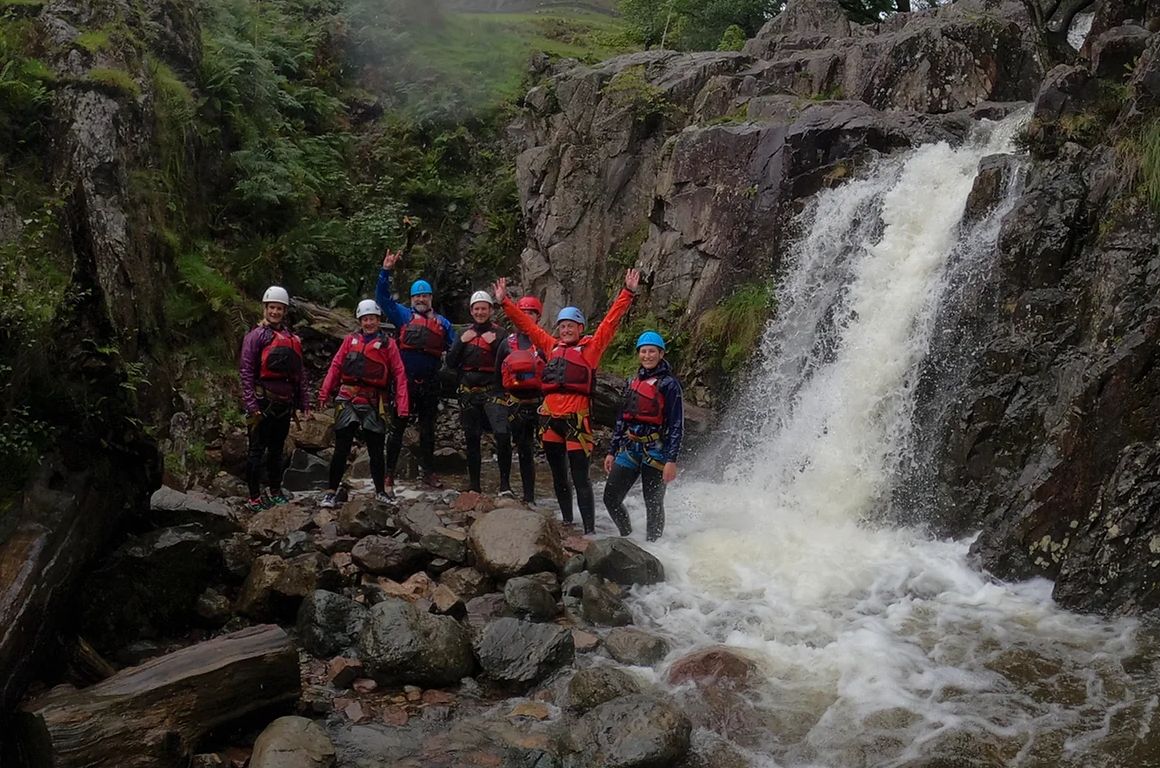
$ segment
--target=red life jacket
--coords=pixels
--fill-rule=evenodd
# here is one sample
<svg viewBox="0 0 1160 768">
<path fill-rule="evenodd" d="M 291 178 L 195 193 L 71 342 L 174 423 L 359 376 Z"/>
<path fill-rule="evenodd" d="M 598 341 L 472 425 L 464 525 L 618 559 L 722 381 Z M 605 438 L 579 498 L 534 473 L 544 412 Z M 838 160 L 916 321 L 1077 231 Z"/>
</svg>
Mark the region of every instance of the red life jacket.
<svg viewBox="0 0 1160 768">
<path fill-rule="evenodd" d="M 482 334 L 477 333 L 472 339 L 464 343 L 463 354 L 460 367 L 465 371 L 489 373 L 494 373 L 496 354 L 495 347 L 484 339 Z M 490 332 L 494 333 L 494 329 Z"/>
<path fill-rule="evenodd" d="M 526 347 L 520 347 L 520 334 L 511 334 L 507 340 L 509 353 L 504 359 L 501 369 L 502 382 L 505 390 L 516 392 L 541 391 L 543 373 L 545 366 L 545 361 L 528 338 Z"/>
<path fill-rule="evenodd" d="M 586 337 L 576 345 L 568 346 L 558 343 L 553 349 L 543 370 L 541 388 L 544 393 L 567 392 L 590 396 L 595 388 L 596 369 L 583 356 L 583 347 L 592 337 Z"/>
<path fill-rule="evenodd" d="M 665 402 L 663 394 L 657 385 L 659 381 L 658 376 L 642 380 L 638 377 L 633 379 L 630 385 L 622 417 L 627 421 L 657 426 L 661 426 L 664 421 Z"/>
<path fill-rule="evenodd" d="M 426 316 L 421 315 L 417 312 L 413 312 L 410 321 L 403 326 L 400 332 L 399 346 L 403 349 L 423 352 L 439 358 L 442 354 L 446 345 L 446 332 L 437 315 L 433 312 Z"/>
<path fill-rule="evenodd" d="M 295 334 L 283 329 L 273 330 L 274 335 L 272 341 L 261 351 L 261 364 L 259 374 L 260 380 L 297 380 L 301 375 L 303 364 L 301 341 Z"/>
<path fill-rule="evenodd" d="M 341 384 L 385 389 L 389 382 L 389 347 L 391 340 L 380 335 L 369 342 L 364 342 L 361 334 L 356 333 L 351 336 L 349 348 L 341 363 Z"/>
</svg>

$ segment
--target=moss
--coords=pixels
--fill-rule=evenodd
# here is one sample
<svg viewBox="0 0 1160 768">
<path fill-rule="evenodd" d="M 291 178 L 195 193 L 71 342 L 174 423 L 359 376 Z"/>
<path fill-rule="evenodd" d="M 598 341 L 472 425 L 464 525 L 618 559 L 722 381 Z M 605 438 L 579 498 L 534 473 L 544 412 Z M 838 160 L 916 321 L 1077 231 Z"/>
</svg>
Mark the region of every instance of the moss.
<svg viewBox="0 0 1160 768">
<path fill-rule="evenodd" d="M 140 87 L 128 71 L 109 67 L 94 67 L 88 72 L 87 81 L 115 95 L 122 95 L 137 98 L 141 93 Z"/>
<path fill-rule="evenodd" d="M 664 119 L 672 115 L 676 107 L 666 96 L 664 90 L 648 81 L 643 64 L 626 68 L 618 73 L 606 83 L 602 89 L 602 94 L 618 107 L 629 111 L 638 122 L 643 122 L 657 118 Z"/>
<path fill-rule="evenodd" d="M 112 44 L 109 30 L 105 28 L 93 30 L 88 30 L 78 35 L 74 41 L 77 46 L 91 53 L 111 50 Z"/>
<path fill-rule="evenodd" d="M 767 284 L 752 283 L 738 286 L 714 308 L 704 313 L 697 321 L 692 337 L 692 346 L 703 359 L 712 361 L 710 367 L 718 367 L 729 375 L 747 360 L 760 341 L 764 329 L 773 309 L 773 300 L 770 288 Z"/>
<path fill-rule="evenodd" d="M 713 118 L 706 122 L 706 126 L 711 126 L 733 124 L 738 124 L 748 122 L 748 104 L 743 104 L 727 114 Z"/>
<path fill-rule="evenodd" d="M 1131 193 L 1154 212 L 1160 213 L 1160 118 L 1152 118 L 1116 143 L 1115 148 L 1122 179 Z"/>
</svg>

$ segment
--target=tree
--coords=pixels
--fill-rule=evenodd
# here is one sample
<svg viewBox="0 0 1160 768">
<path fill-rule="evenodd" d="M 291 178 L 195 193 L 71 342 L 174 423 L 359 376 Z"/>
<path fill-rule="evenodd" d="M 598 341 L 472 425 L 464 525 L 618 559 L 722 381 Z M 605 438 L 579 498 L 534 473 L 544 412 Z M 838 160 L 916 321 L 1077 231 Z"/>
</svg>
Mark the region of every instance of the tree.
<svg viewBox="0 0 1160 768">
<path fill-rule="evenodd" d="M 636 37 L 647 47 L 658 46 L 678 50 L 714 50 L 720 46 L 726 30 L 734 26 L 740 31 L 731 32 L 729 41 L 732 45 L 738 35 L 747 38 L 753 36 L 767 20 L 780 11 L 785 0 L 620 0 L 619 11 Z"/>
</svg>

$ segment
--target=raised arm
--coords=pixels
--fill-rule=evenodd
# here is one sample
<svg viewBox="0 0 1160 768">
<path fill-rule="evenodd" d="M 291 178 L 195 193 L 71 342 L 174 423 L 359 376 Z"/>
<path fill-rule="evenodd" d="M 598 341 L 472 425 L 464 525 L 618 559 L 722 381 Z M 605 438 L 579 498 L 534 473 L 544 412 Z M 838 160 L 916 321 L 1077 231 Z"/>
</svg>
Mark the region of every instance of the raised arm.
<svg viewBox="0 0 1160 768">
<path fill-rule="evenodd" d="M 376 286 L 376 301 L 383 310 L 390 322 L 397 327 L 401 327 L 411 320 L 412 314 L 411 310 L 395 301 L 391 295 L 390 284 L 390 272 L 400 258 L 400 254 L 387 250 L 385 255 Z"/>
<path fill-rule="evenodd" d="M 546 353 L 550 352 L 555 346 L 557 342 L 555 337 L 540 327 L 531 317 L 521 310 L 506 294 L 506 278 L 501 278 L 493 285 L 493 295 L 501 304 L 505 313 L 518 330 L 526 334 L 537 348 Z"/>
<path fill-rule="evenodd" d="M 640 278 L 639 270 L 630 269 L 626 271 L 624 287 L 617 296 L 609 310 L 594 333 L 592 342 L 587 346 L 585 353 L 592 365 L 597 366 L 604 353 L 614 337 L 620 323 L 631 307 Z"/>
</svg>

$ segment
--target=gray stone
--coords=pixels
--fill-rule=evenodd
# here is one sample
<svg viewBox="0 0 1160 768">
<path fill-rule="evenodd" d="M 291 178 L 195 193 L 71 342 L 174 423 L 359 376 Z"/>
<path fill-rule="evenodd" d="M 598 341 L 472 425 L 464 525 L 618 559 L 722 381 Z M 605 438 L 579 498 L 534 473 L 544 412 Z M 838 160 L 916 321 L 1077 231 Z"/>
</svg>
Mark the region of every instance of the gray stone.
<svg viewBox="0 0 1160 768">
<path fill-rule="evenodd" d="M 623 626 L 633 623 L 632 615 L 614 585 L 608 582 L 598 583 L 592 582 L 584 585 L 581 600 L 583 617 L 588 622 L 595 625 L 612 626 Z"/>
<path fill-rule="evenodd" d="M 689 750 L 692 726 L 687 716 L 668 700 L 647 694 L 630 694 L 602 704 L 585 714 L 571 730 L 571 741 L 576 752 L 572 764 L 578 768 L 668 768 L 679 763 Z"/>
<path fill-rule="evenodd" d="M 315 590 L 305 597 L 300 605 L 297 617 L 297 629 L 302 647 L 316 657 L 327 658 L 343 653 L 357 643 L 367 617 L 367 608 L 340 594 L 323 590 Z"/>
<path fill-rule="evenodd" d="M 399 510 L 397 521 L 398 525 L 413 539 L 420 540 L 424 537 L 443 527 L 443 522 L 432 504 L 428 502 L 416 502 Z"/>
<path fill-rule="evenodd" d="M 569 708 L 580 713 L 584 713 L 604 703 L 624 696 L 641 692 L 641 686 L 635 677 L 621 669 L 611 666 L 598 666 L 578 670 L 568 682 L 568 704 Z"/>
<path fill-rule="evenodd" d="M 450 568 L 439 576 L 439 582 L 447 586 L 454 592 L 465 600 L 469 600 L 494 591 L 494 583 L 490 577 L 471 567 Z"/>
<path fill-rule="evenodd" d="M 604 639 L 604 645 L 609 654 L 618 662 L 636 666 L 652 666 L 661 661 L 669 651 L 669 644 L 662 638 L 635 628 L 617 627 L 609 632 Z"/>
<path fill-rule="evenodd" d="M 524 616 L 534 621 L 548 621 L 557 613 L 556 599 L 542 581 L 533 576 L 525 576 L 509 579 L 504 588 L 504 597 L 507 603 L 517 615 Z"/>
<path fill-rule="evenodd" d="M 419 567 L 424 556 L 423 551 L 418 547 L 397 538 L 375 535 L 370 535 L 359 540 L 350 551 L 355 564 L 369 573 L 397 578 L 405 578 Z"/>
<path fill-rule="evenodd" d="M 415 605 L 398 599 L 387 599 L 371 608 L 359 642 L 360 656 L 368 672 L 379 682 L 388 684 L 445 685 L 455 684 L 474 671 L 475 665 L 468 633 L 455 619 L 421 612 Z"/>
<path fill-rule="evenodd" d="M 334 745 L 321 726 L 309 719 L 296 716 L 284 716 L 271 723 L 256 739 L 249 763 L 250 768 L 333 768 L 336 758 Z"/>
<path fill-rule="evenodd" d="M 604 578 L 624 586 L 656 584 L 664 580 L 664 569 L 659 560 L 636 544 L 624 538 L 608 538 L 594 541 L 585 552 L 588 570 Z"/>
<path fill-rule="evenodd" d="M 547 517 L 535 511 L 516 508 L 502 508 L 486 513 L 473 524 L 469 532 L 469 542 L 476 561 L 476 567 L 488 574 L 504 578 L 547 570 L 556 570 L 563 564 L 564 557 L 558 533 Z"/>
<path fill-rule="evenodd" d="M 232 507 L 202 494 L 181 492 L 167 486 L 163 486 L 154 492 L 150 500 L 150 518 L 156 527 L 163 527 L 193 523 L 197 524 L 206 530 L 219 535 L 225 536 L 242 530 L 238 514 Z"/>
<path fill-rule="evenodd" d="M 329 462 L 314 454 L 298 449 L 293 452 L 290 463 L 283 475 L 282 484 L 285 489 L 294 492 L 305 492 L 325 489 L 329 481 Z"/>
<path fill-rule="evenodd" d="M 450 529 L 442 527 L 437 527 L 421 537 L 420 546 L 435 557 L 440 557 L 455 563 L 462 563 L 466 560 L 467 550 L 467 534 L 463 531 Z"/>
<path fill-rule="evenodd" d="M 390 508 L 376 503 L 371 499 L 360 497 L 345 503 L 336 513 L 337 532 L 341 535 L 361 537 L 373 534 L 384 534 L 397 529 L 393 512 Z"/>
<path fill-rule="evenodd" d="M 270 541 L 275 541 L 283 538 L 294 532 L 305 528 L 312 523 L 312 515 L 310 511 L 298 504 L 283 504 L 256 513 L 246 523 L 246 530 L 250 535 Z"/>
<path fill-rule="evenodd" d="M 571 631 L 557 625 L 524 622 L 513 618 L 500 618 L 487 624 L 473 645 L 481 667 L 491 681 L 504 685 L 529 685 L 543 679 L 557 669 L 570 663 L 575 655 Z"/>
<path fill-rule="evenodd" d="M 1133 25 L 1124 25 L 1106 31 L 1098 35 L 1091 44 L 1091 69 L 1095 76 L 1119 81 L 1127 79 L 1131 75 L 1136 62 L 1144 52 L 1148 44 L 1150 33 L 1142 27 Z"/>
</svg>

